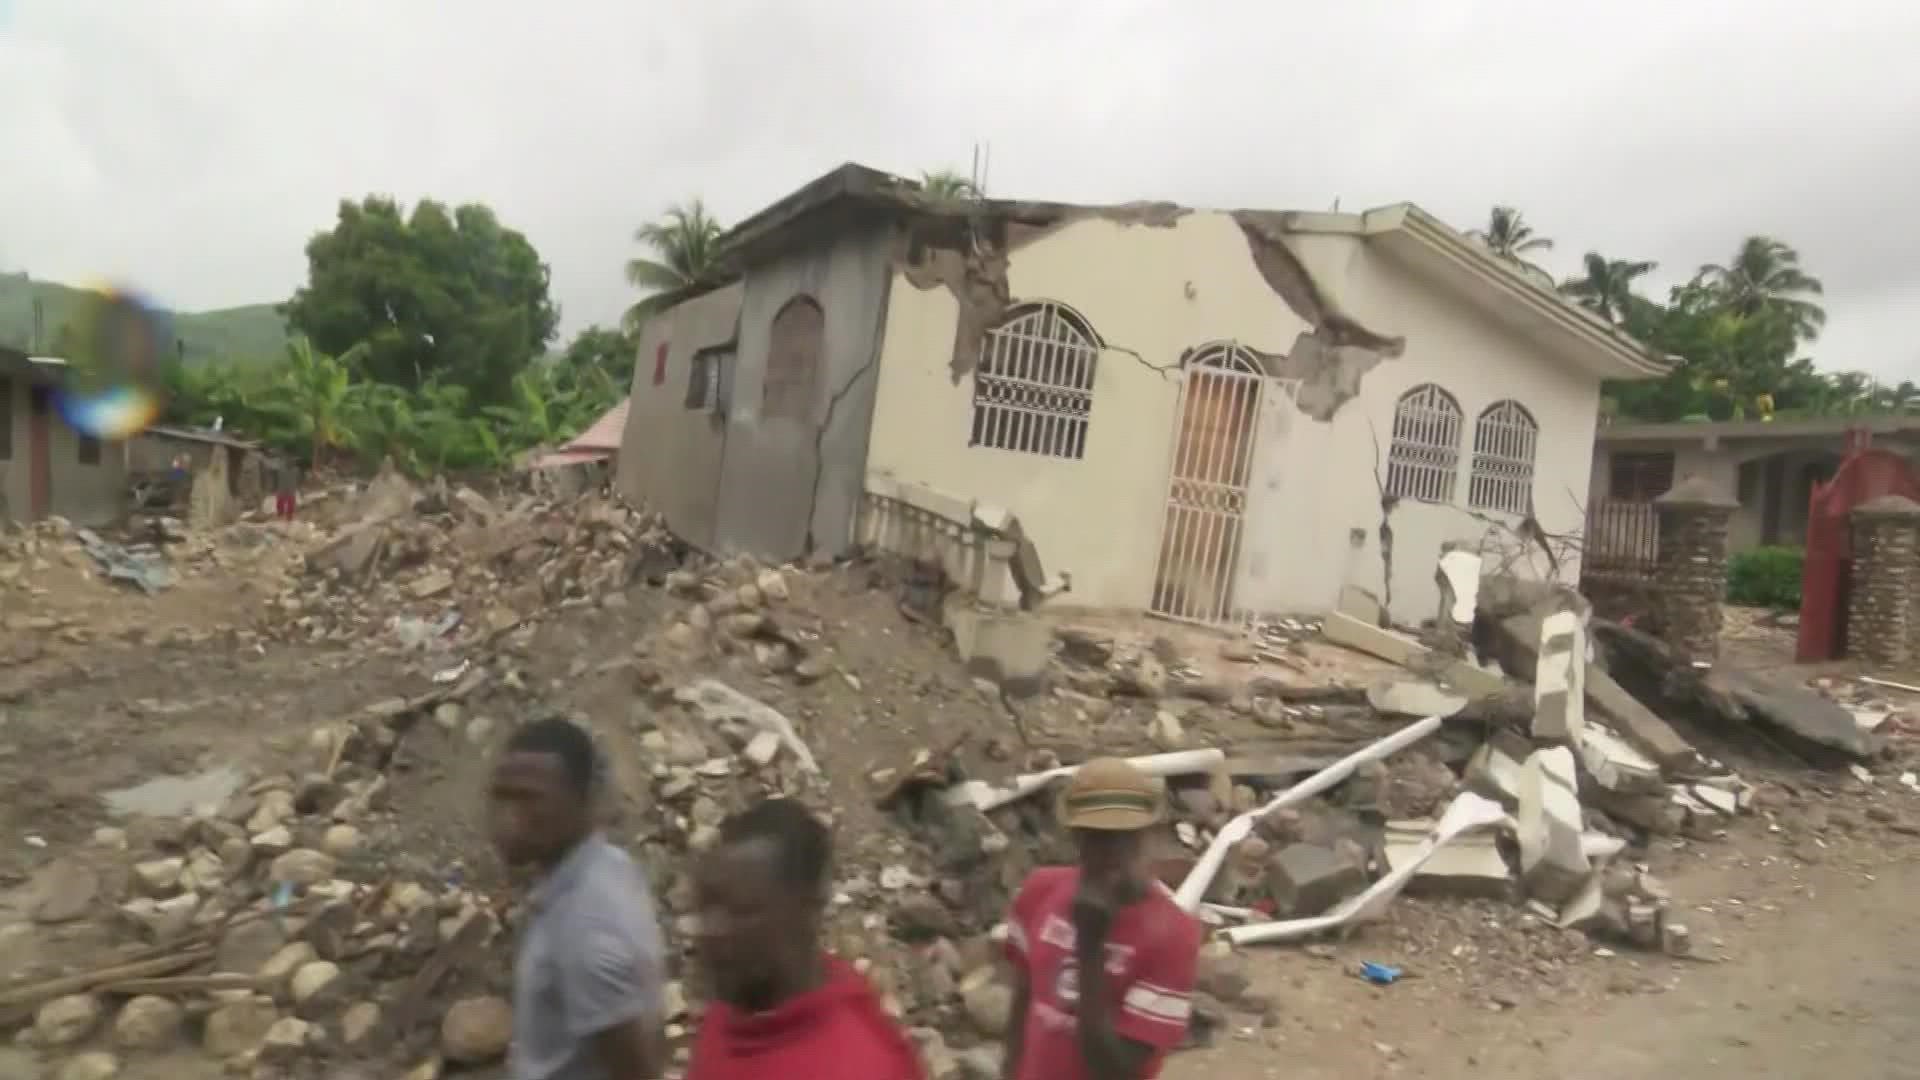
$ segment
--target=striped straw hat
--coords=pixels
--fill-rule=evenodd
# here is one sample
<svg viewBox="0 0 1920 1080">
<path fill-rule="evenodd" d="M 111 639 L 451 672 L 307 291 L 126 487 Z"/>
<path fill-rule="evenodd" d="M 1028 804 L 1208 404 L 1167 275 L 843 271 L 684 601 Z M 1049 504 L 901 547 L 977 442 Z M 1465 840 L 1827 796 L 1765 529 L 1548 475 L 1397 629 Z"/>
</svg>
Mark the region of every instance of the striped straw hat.
<svg viewBox="0 0 1920 1080">
<path fill-rule="evenodd" d="M 1089 760 L 1074 773 L 1061 799 L 1059 811 L 1062 823 L 1071 828 L 1111 831 L 1132 831 L 1148 828 L 1160 820 L 1162 806 L 1159 788 L 1152 779 L 1124 760 L 1112 757 Z"/>
</svg>

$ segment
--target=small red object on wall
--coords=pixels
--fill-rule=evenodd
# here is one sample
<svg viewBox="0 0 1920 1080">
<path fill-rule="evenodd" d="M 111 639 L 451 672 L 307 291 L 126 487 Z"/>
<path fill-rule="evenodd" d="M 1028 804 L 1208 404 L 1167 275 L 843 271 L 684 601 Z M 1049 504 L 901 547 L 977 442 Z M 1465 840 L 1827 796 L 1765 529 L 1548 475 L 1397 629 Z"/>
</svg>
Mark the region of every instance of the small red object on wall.
<svg viewBox="0 0 1920 1080">
<path fill-rule="evenodd" d="M 653 385 L 658 386 L 665 384 L 666 372 L 668 352 L 668 343 L 662 342 L 657 347 L 652 379 Z"/>
</svg>

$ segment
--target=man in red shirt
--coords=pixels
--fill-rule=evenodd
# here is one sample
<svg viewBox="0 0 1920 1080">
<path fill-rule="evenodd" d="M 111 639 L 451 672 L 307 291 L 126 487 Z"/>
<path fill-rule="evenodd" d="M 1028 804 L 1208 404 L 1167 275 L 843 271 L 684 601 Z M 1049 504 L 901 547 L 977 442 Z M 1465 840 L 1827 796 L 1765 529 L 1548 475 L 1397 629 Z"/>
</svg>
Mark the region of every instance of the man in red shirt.
<svg viewBox="0 0 1920 1080">
<path fill-rule="evenodd" d="M 1123 760 L 1108 758 L 1087 762 L 1073 776 L 1060 803 L 1063 822 L 1072 830 L 1079 852 L 1078 866 L 1038 868 L 1023 885 L 1008 919 L 1007 951 L 1016 973 L 1003 1076 L 1010 1080 L 1150 1080 L 1158 1076 L 1165 1057 L 1186 1035 L 1202 931 L 1199 922 L 1184 912 L 1150 871 L 1146 839 L 1161 817 L 1161 794 L 1154 782 Z"/>
<path fill-rule="evenodd" d="M 703 859 L 695 874 L 701 960 L 713 991 L 692 1050 L 687 1080 L 759 1080 L 819 1078 L 837 1080 L 924 1080 L 919 1057 L 881 1005 L 864 976 L 820 946 L 821 925 L 830 890 L 828 829 L 796 801 L 772 798 L 723 822 L 719 843 Z"/>
</svg>

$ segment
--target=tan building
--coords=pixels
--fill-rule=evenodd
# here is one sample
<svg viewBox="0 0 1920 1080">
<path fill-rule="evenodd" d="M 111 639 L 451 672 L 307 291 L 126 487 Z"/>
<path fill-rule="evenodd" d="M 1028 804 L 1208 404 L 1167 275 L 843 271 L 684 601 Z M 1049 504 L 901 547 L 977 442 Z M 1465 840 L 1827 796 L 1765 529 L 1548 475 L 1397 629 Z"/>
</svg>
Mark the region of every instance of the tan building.
<svg viewBox="0 0 1920 1080">
<path fill-rule="evenodd" d="M 68 376 L 64 360 L 32 356 L 0 345 L 0 521 L 33 521 L 53 514 L 86 526 L 110 523 L 124 514 L 126 499 L 126 466 L 124 444 L 106 442 L 81 434 L 66 424 L 56 406 L 57 392 Z"/>
<path fill-rule="evenodd" d="M 1055 602 L 1148 611 L 1208 623 L 1329 609 L 1348 584 L 1380 594 L 1403 621 L 1431 617 L 1439 604 L 1434 565 L 1444 543 L 1462 542 L 1519 571 L 1577 577 L 1577 544 L 1547 552 L 1521 537 L 1529 513 L 1550 537 L 1575 536 L 1583 525 L 1601 380 L 1655 377 L 1666 369 L 1642 347 L 1412 205 L 1356 214 L 1196 211 L 1163 204 L 1092 207 L 1005 201 L 934 203 L 908 181 L 847 165 L 750 219 L 729 235 L 728 284 L 675 305 L 644 330 L 619 474 L 623 490 L 652 502 L 695 544 L 784 558 L 868 541 L 923 550 L 933 532 L 949 544 L 1018 539 L 1029 543 L 1047 580 L 1068 588 Z"/>
<path fill-rule="evenodd" d="M 1831 478 L 1846 452 L 1850 432 L 1870 439 L 1871 445 L 1920 462 L 1920 416 L 1885 416 L 1663 423 L 1613 422 L 1598 429 L 1591 481 L 1595 538 L 1615 550 L 1626 545 L 1630 535 L 1640 535 L 1639 547 L 1650 551 L 1651 502 L 1685 476 L 1699 476 L 1719 495 L 1738 504 L 1729 521 L 1729 549 L 1740 550 L 1766 545 L 1803 546 L 1813 485 Z"/>
</svg>

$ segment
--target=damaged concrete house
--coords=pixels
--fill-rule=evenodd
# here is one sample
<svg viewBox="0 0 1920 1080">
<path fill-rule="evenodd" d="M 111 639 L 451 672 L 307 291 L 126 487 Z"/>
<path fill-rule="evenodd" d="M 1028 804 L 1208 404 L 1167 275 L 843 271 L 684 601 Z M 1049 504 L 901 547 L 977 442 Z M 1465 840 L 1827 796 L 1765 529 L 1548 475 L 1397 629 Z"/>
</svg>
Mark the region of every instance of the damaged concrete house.
<svg viewBox="0 0 1920 1080">
<path fill-rule="evenodd" d="M 98 525 L 116 520 L 124 511 L 126 458 L 123 444 L 105 442 L 73 429 L 60 414 L 56 399 L 69 374 L 66 362 L 59 358 L 34 356 L 0 345 L 0 522 L 38 520 L 54 515 L 82 525 Z"/>
<path fill-rule="evenodd" d="M 626 495 L 645 500 L 695 545 L 783 560 L 868 544 L 943 561 L 958 581 L 1001 600 L 1063 590 L 1053 604 L 1128 609 L 1223 626 L 1270 614 L 1328 611 L 1348 585 L 1375 593 L 1399 622 L 1432 617 L 1441 599 L 1434 568 L 1444 545 L 1462 544 L 1512 572 L 1574 579 L 1590 477 L 1601 381 L 1662 375 L 1662 359 L 1410 203 L 1356 213 L 1191 210 L 1162 203 L 1099 207 L 999 200 L 935 201 L 908 180 L 847 164 L 749 218 L 727 235 L 720 282 L 682 295 L 644 328 L 617 477 Z"/>
</svg>

